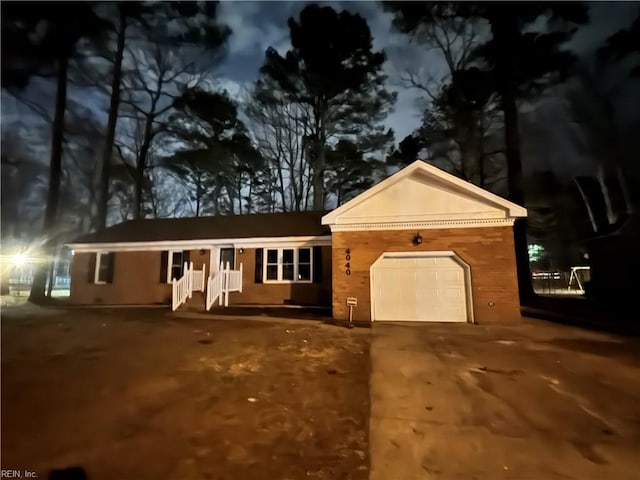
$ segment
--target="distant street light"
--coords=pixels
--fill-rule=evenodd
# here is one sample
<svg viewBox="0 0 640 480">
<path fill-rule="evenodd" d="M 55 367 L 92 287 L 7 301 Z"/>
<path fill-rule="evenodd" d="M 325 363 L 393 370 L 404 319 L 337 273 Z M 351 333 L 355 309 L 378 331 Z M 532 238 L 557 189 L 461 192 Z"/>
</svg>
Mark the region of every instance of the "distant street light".
<svg viewBox="0 0 640 480">
<path fill-rule="evenodd" d="M 11 258 L 11 262 L 16 266 L 21 266 L 27 263 L 27 259 L 26 255 L 22 254 L 16 254 Z"/>
</svg>

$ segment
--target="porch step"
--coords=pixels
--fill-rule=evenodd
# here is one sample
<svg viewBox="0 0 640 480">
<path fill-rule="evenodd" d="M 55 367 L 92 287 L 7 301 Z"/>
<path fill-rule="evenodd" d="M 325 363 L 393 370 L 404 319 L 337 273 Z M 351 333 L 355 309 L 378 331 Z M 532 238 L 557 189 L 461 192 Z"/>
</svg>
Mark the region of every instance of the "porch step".
<svg viewBox="0 0 640 480">
<path fill-rule="evenodd" d="M 178 310 L 185 311 L 205 311 L 205 306 L 206 298 L 203 292 L 192 292 L 192 298 L 186 300 L 186 302 L 178 308 Z"/>
</svg>

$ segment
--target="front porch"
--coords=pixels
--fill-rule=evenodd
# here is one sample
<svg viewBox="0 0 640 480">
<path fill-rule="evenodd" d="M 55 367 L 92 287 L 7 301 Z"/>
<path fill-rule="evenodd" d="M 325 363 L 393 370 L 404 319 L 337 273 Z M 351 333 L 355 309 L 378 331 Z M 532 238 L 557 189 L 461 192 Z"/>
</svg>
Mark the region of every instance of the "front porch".
<svg viewBox="0 0 640 480">
<path fill-rule="evenodd" d="M 209 276 L 206 278 L 206 264 L 202 264 L 201 270 L 195 270 L 193 262 L 185 262 L 183 266 L 183 275 L 178 279 L 172 278 L 172 310 L 175 311 L 193 297 L 193 292 L 203 292 L 205 299 L 205 308 L 208 312 L 217 302 L 218 306 L 228 307 L 229 303 L 229 294 L 232 292 L 242 292 L 243 276 L 243 265 L 241 262 L 238 270 L 231 269 L 231 262 L 221 263 L 216 271 L 210 270 Z"/>
</svg>

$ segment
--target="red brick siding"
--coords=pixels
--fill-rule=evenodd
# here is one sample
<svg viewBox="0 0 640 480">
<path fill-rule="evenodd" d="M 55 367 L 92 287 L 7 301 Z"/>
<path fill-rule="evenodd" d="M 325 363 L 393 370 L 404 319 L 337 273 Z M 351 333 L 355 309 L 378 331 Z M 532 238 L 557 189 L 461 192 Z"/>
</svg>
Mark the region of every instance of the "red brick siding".
<svg viewBox="0 0 640 480">
<path fill-rule="evenodd" d="M 134 252 L 116 252 L 114 265 L 113 280 L 112 284 L 96 284 L 88 281 L 91 253 L 78 253 L 74 256 L 72 266 L 71 303 L 81 305 L 99 304 L 116 305 L 170 304 L 172 291 L 170 284 L 160 282 L 161 251 L 138 251 Z M 231 293 L 230 304 L 285 304 L 327 306 L 331 305 L 331 247 L 322 247 L 322 282 L 309 284 L 255 284 L 255 249 L 247 249 L 241 254 L 236 249 L 236 268 L 243 262 L 243 292 Z M 209 276 L 209 265 L 210 251 L 206 248 L 202 254 L 197 250 L 191 250 L 190 257 L 195 269 L 200 270 L 204 262 L 206 268 L 205 277 Z"/>
<path fill-rule="evenodd" d="M 171 285 L 160 281 L 160 273 L 161 251 L 135 251 L 133 252 L 115 252 L 114 262 L 113 282 L 109 284 L 98 284 L 90 283 L 88 279 L 92 254 L 88 253 L 75 253 L 72 264 L 70 301 L 74 304 L 93 304 L 122 305 L 170 303 L 171 299 Z"/>
<path fill-rule="evenodd" d="M 513 231 L 511 227 L 490 227 L 485 228 L 436 229 L 420 231 L 424 243 L 414 246 L 412 240 L 416 232 L 407 230 L 397 231 L 337 232 L 332 234 L 333 280 L 332 308 L 334 318 L 343 320 L 349 316 L 345 298 L 351 296 L 358 297 L 358 305 L 354 310 L 354 320 L 370 321 L 370 266 L 385 252 L 442 251 L 453 251 L 471 267 L 473 311 L 476 323 L 514 322 L 520 318 Z M 351 276 L 345 273 L 345 251 L 349 247 Z M 494 306 L 489 306 L 489 302 L 493 302 Z"/>
</svg>

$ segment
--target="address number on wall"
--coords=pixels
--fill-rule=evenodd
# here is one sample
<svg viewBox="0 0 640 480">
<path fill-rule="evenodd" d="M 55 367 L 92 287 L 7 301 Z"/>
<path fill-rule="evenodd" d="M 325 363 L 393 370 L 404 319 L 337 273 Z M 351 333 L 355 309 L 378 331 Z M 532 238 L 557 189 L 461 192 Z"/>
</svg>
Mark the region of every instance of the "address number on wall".
<svg viewBox="0 0 640 480">
<path fill-rule="evenodd" d="M 351 268 L 350 263 L 351 257 L 351 253 L 349 248 L 348 247 L 345 251 L 345 258 L 346 262 L 345 267 L 345 273 L 346 275 L 350 275 L 351 273 Z"/>
</svg>

